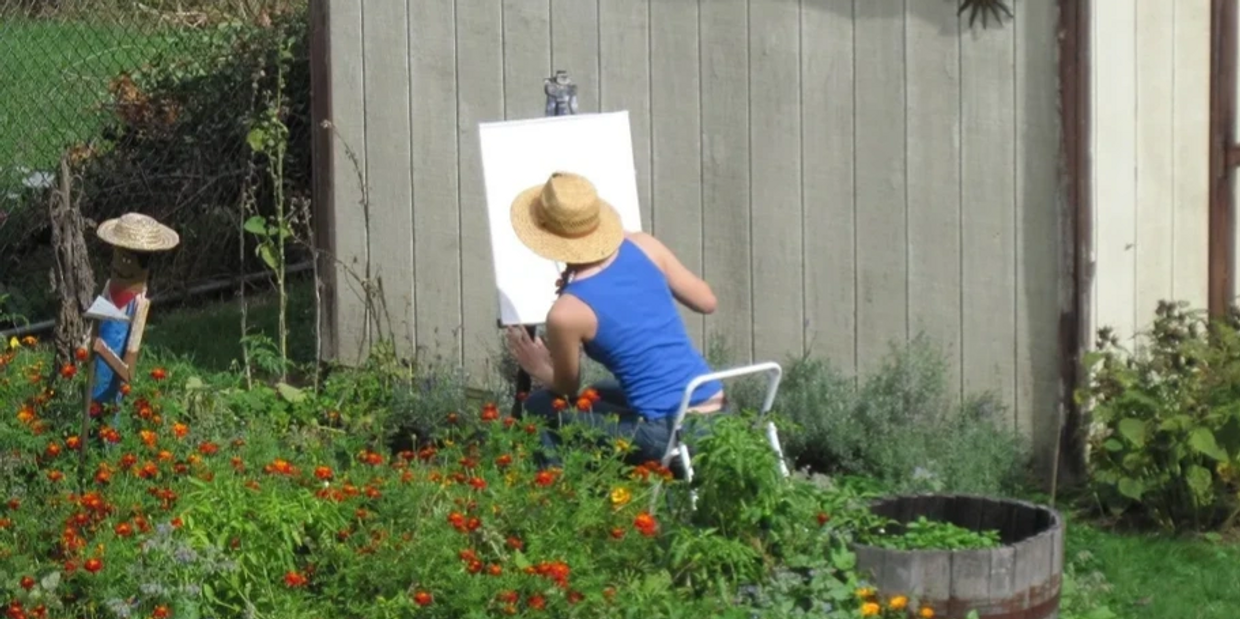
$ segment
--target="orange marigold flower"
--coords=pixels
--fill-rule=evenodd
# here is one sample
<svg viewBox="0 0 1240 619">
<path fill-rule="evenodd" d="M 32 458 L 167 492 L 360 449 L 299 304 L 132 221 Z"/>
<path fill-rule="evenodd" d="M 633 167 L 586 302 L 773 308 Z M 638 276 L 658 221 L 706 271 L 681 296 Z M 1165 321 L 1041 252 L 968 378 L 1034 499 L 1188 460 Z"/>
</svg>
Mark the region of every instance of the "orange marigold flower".
<svg viewBox="0 0 1240 619">
<path fill-rule="evenodd" d="M 71 363 L 65 363 L 60 369 L 60 374 L 63 378 L 67 379 L 71 379 L 75 377 L 77 372 L 77 366 Z"/>
<path fill-rule="evenodd" d="M 130 394 L 131 388 L 128 383 L 122 383 L 120 387 L 119 386 L 119 391 L 122 396 L 126 396 Z"/>
<path fill-rule="evenodd" d="M 622 539 L 625 535 L 625 530 L 620 527 L 615 527 L 611 530 L 610 534 L 612 538 L 618 540 Z"/>
<path fill-rule="evenodd" d="M 66 445 L 69 449 L 73 450 L 77 450 L 80 448 L 81 444 L 80 438 L 76 436 L 71 436 L 66 439 Z"/>
<path fill-rule="evenodd" d="M 877 616 L 881 610 L 879 604 L 872 602 L 866 602 L 861 607 L 861 615 L 864 617 L 868 617 Z"/>
<path fill-rule="evenodd" d="M 167 606 L 161 605 L 155 608 L 152 613 L 152 619 L 168 619 L 171 615 L 171 611 Z"/>
<path fill-rule="evenodd" d="M 201 444 L 198 448 L 199 453 L 205 456 L 215 455 L 219 450 L 219 446 L 212 442 L 207 441 Z"/>
<path fill-rule="evenodd" d="M 533 594 L 527 600 L 527 604 L 531 609 L 538 610 L 544 610 L 546 606 L 546 600 L 541 594 Z"/>
<path fill-rule="evenodd" d="M 513 459 L 511 455 L 507 454 L 503 454 L 497 458 L 495 462 L 498 467 L 503 468 L 508 466 L 512 464 Z"/>
<path fill-rule="evenodd" d="M 59 444 L 54 442 L 50 442 L 45 449 L 45 454 L 49 457 L 54 458 L 61 454 L 61 448 Z"/>
<path fill-rule="evenodd" d="M 96 558 L 91 558 L 86 561 L 84 565 L 84 569 L 92 574 L 97 573 L 103 569 L 104 565 L 102 559 Z"/>
<path fill-rule="evenodd" d="M 433 597 L 431 593 L 420 590 L 414 593 L 413 599 L 414 603 L 422 607 L 430 606 L 433 602 Z"/>
<path fill-rule="evenodd" d="M 17 414 L 17 418 L 22 424 L 27 424 L 34 420 L 36 416 L 34 410 L 29 406 L 27 405 L 20 408 Z"/>
<path fill-rule="evenodd" d="M 584 396 L 577 399 L 576 404 L 576 408 L 580 411 L 589 411 L 592 407 L 593 401 L 587 397 Z"/>
<path fill-rule="evenodd" d="M 896 595 L 891 598 L 888 603 L 888 607 L 892 610 L 901 611 L 907 607 L 908 599 L 905 595 Z"/>
<path fill-rule="evenodd" d="M 519 538 L 515 536 L 509 536 L 506 541 L 507 546 L 514 550 L 523 550 L 523 541 Z"/>
<path fill-rule="evenodd" d="M 918 616 L 922 619 L 932 619 L 936 616 L 934 611 L 931 607 L 927 606 L 923 606 L 919 611 Z"/>
<path fill-rule="evenodd" d="M 552 403 L 552 407 L 555 412 L 560 412 L 567 409 L 568 405 L 567 401 L 562 398 L 555 398 Z"/>
<path fill-rule="evenodd" d="M 826 525 L 830 520 L 830 516 L 824 512 L 819 512 L 816 518 L 819 525 L 822 526 Z"/>
<path fill-rule="evenodd" d="M 657 532 L 658 524 L 656 519 L 647 512 L 643 511 L 634 519 L 633 525 L 643 536 L 650 537 L 654 536 Z"/>
<path fill-rule="evenodd" d="M 304 586 L 307 582 L 306 577 L 299 572 L 291 570 L 285 573 L 284 580 L 285 585 L 291 588 L 296 588 Z"/>
<path fill-rule="evenodd" d="M 89 356 L 89 352 L 84 348 L 77 348 L 75 351 L 75 359 L 80 362 L 84 362 L 88 360 Z"/>
<path fill-rule="evenodd" d="M 332 469 L 326 466 L 317 466 L 314 472 L 315 477 L 321 480 L 327 481 L 333 479 L 333 473 Z"/>
<path fill-rule="evenodd" d="M 162 367 L 156 367 L 150 372 L 150 376 L 153 380 L 158 381 L 162 381 L 168 377 L 168 373 L 166 369 Z"/>
<path fill-rule="evenodd" d="M 47 478 L 52 482 L 58 482 L 62 480 L 64 476 L 62 472 L 57 470 L 52 470 L 47 473 Z"/>
<path fill-rule="evenodd" d="M 179 422 L 174 424 L 173 429 L 173 433 L 175 437 L 179 439 L 184 437 L 188 434 L 189 428 L 184 424 Z"/>
<path fill-rule="evenodd" d="M 497 420 L 499 417 L 499 412 L 497 406 L 493 403 L 489 403 L 483 406 L 481 414 L 481 420 L 485 422 L 491 422 Z"/>
<path fill-rule="evenodd" d="M 130 537 L 133 533 L 133 527 L 127 522 L 121 522 L 116 525 L 114 529 L 115 534 L 120 537 Z"/>
<path fill-rule="evenodd" d="M 36 582 L 34 578 L 28 575 L 22 577 L 20 581 L 20 585 L 23 589 L 27 590 L 31 590 L 35 586 Z"/>
<path fill-rule="evenodd" d="M 535 484 L 542 487 L 546 487 L 554 484 L 558 476 L 559 470 L 553 468 L 551 469 L 545 469 L 538 472 L 534 479 Z"/>
</svg>

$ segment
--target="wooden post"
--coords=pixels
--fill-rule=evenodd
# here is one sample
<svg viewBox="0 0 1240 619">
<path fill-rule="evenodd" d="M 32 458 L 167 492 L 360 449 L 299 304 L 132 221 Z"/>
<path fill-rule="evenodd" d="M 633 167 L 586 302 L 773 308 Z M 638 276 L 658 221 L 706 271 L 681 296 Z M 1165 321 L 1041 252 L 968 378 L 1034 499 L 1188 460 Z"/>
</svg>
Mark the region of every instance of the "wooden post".
<svg viewBox="0 0 1240 619">
<path fill-rule="evenodd" d="M 55 353 L 53 372 L 65 364 L 72 362 L 77 348 L 86 344 L 90 329 L 83 316 L 93 299 L 95 280 L 88 257 L 83 232 L 83 218 L 72 197 L 71 184 L 71 169 L 67 157 L 62 157 L 60 164 L 60 186 L 49 202 L 49 212 L 52 231 L 52 244 L 56 260 L 50 274 L 52 288 L 59 299 L 59 308 L 53 337 Z"/>
</svg>

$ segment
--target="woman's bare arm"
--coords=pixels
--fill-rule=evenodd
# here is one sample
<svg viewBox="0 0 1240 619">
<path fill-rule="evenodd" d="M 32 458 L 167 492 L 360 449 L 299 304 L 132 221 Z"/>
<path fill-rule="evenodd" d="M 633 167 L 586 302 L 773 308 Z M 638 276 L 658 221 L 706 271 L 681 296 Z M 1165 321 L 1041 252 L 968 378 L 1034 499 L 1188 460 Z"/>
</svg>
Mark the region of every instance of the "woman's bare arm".
<svg viewBox="0 0 1240 619">
<path fill-rule="evenodd" d="M 629 238 L 642 249 L 665 274 L 674 297 L 692 310 L 701 314 L 711 314 L 716 310 L 717 300 L 709 285 L 681 263 L 672 251 L 648 233 L 630 233 Z"/>
</svg>

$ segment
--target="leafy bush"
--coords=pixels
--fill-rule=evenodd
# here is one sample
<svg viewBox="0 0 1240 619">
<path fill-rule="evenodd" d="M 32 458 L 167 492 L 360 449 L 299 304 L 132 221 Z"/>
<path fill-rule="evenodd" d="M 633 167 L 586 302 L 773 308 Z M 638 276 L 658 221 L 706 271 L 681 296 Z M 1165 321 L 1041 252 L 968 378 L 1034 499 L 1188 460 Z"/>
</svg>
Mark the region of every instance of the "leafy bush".
<svg viewBox="0 0 1240 619">
<path fill-rule="evenodd" d="M 55 390 L 46 383 L 46 353 L 21 344 L 0 354 L 0 401 L 13 404 L 16 414 L 0 417 L 0 440 L 8 447 L 0 461 L 0 584 L 10 615 L 116 617 L 404 617 L 561 616 L 584 617 L 854 617 L 861 606 L 849 543 L 871 517 L 860 492 L 783 478 L 751 416 L 722 417 L 697 455 L 699 511 L 690 510 L 685 486 L 655 462 L 634 468 L 622 462 L 623 445 L 602 444 L 584 428 L 566 429 L 562 469 L 537 468 L 540 424 L 507 417 L 492 405 L 467 407 L 444 392 L 441 429 L 413 448 L 390 452 L 385 445 L 397 416 L 385 409 L 408 372 L 385 362 L 358 372 L 336 372 L 317 394 L 285 385 L 245 387 L 239 376 L 198 376 L 188 366 L 145 367 L 118 407 L 94 410 L 88 434 L 80 435 L 80 370 L 75 364 L 59 368 Z"/>
<path fill-rule="evenodd" d="M 1210 529 L 1230 524 L 1240 512 L 1240 367 L 1240 315 L 1233 310 L 1225 320 L 1210 322 L 1201 312 L 1189 311 L 1184 303 L 1160 302 L 1154 322 L 1142 345 L 1133 353 L 1122 347 L 1111 329 L 1100 329 L 1096 351 L 1086 357 L 1090 380 L 1077 397 L 1091 408 L 1095 428 L 1089 439 L 1089 461 L 1092 484 L 1099 505 L 1110 513 L 1170 529 Z"/>
<path fill-rule="evenodd" d="M 788 362 L 774 409 L 793 426 L 780 434 L 788 456 L 799 466 L 826 473 L 874 477 L 894 492 L 927 491 L 1000 495 L 1014 492 L 1022 481 L 1027 455 L 1026 443 L 1012 431 L 1004 429 L 1003 405 L 988 395 L 972 396 L 958 404 L 951 401 L 943 355 L 924 337 L 917 337 L 902 347 L 893 347 L 881 366 L 869 376 L 854 379 L 834 368 L 829 361 L 808 356 Z M 742 406 L 757 407 L 762 395 L 759 383 L 749 382 L 729 391 Z M 711 357 L 717 359 L 727 356 L 716 347 Z"/>
</svg>

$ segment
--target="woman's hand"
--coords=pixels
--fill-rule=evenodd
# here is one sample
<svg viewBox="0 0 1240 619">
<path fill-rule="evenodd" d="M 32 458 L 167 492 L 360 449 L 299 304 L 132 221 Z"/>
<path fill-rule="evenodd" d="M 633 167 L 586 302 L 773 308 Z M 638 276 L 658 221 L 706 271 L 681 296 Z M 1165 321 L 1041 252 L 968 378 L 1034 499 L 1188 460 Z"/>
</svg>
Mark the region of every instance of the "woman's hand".
<svg viewBox="0 0 1240 619">
<path fill-rule="evenodd" d="M 554 384 L 554 372 L 551 356 L 542 339 L 536 336 L 532 338 L 524 327 L 508 326 L 506 330 L 509 351 L 513 354 L 521 368 L 541 384 L 549 387 Z"/>
</svg>

